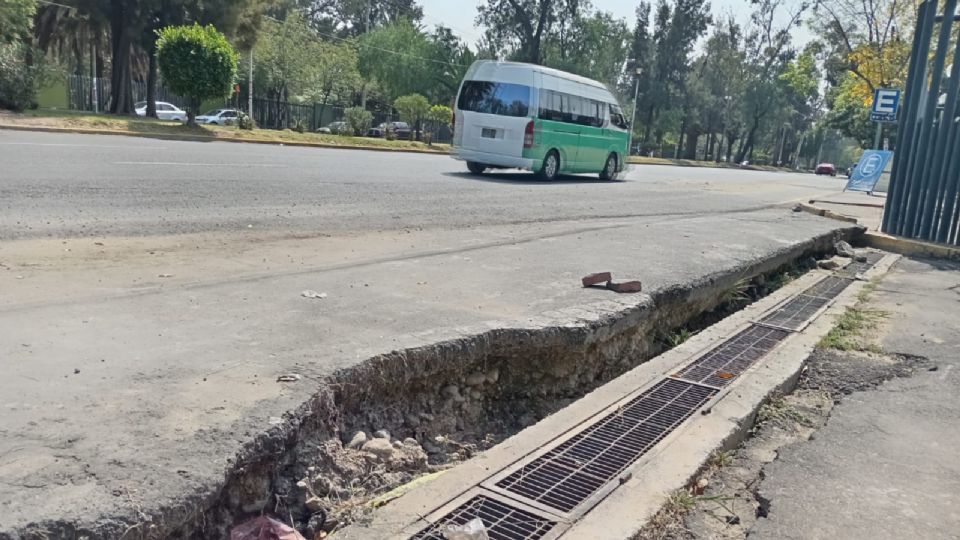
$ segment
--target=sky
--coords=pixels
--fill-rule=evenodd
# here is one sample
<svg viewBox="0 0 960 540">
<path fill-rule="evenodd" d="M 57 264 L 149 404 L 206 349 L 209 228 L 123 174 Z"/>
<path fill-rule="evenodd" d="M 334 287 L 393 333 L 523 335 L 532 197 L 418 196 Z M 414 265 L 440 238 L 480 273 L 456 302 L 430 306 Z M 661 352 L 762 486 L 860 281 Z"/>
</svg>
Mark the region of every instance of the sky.
<svg viewBox="0 0 960 540">
<path fill-rule="evenodd" d="M 479 0 L 420 0 L 425 16 L 425 24 L 431 27 L 440 24 L 450 27 L 468 43 L 474 46 L 481 34 L 481 30 L 476 27 L 474 21 Z M 594 9 L 612 12 L 616 16 L 626 19 L 631 28 L 635 21 L 635 9 L 640 0 L 593 0 Z M 745 25 L 749 20 L 750 0 L 711 0 L 712 11 L 715 15 L 732 12 L 738 21 Z M 796 44 L 801 45 L 809 41 L 812 36 L 806 28 L 796 29 L 794 40 Z"/>
</svg>

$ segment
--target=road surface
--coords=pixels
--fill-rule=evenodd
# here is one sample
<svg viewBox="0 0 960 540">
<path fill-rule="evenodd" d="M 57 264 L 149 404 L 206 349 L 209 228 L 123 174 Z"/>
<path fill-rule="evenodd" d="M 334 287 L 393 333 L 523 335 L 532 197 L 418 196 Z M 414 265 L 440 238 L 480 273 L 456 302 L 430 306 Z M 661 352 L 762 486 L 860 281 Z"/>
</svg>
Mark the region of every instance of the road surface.
<svg viewBox="0 0 960 540">
<path fill-rule="evenodd" d="M 477 177 L 467 174 L 464 164 L 445 156 L 221 143 L 181 142 L 156 139 L 0 131 L 0 239 L 138 236 L 210 232 L 272 232 L 304 234 L 337 234 L 412 228 L 456 228 L 598 218 L 670 215 L 697 215 L 744 210 L 840 190 L 842 182 L 814 175 L 651 165 L 635 166 L 622 182 L 603 183 L 594 176 L 569 176 L 549 184 L 535 180 L 530 173 L 500 172 Z"/>
</svg>

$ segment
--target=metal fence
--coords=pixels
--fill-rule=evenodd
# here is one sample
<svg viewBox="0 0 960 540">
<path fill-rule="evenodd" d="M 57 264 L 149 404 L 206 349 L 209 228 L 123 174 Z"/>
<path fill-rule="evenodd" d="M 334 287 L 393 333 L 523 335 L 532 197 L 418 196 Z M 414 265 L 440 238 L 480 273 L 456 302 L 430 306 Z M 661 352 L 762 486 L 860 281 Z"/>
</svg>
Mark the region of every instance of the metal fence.
<svg viewBox="0 0 960 540">
<path fill-rule="evenodd" d="M 312 103 L 297 103 L 261 98 L 254 98 L 252 116 L 258 127 L 266 129 L 294 129 L 300 126 L 306 131 L 314 132 L 330 123 L 345 120 L 345 107 Z M 106 78 L 96 78 L 96 88 L 97 106 L 94 110 L 94 81 L 91 77 L 82 75 L 70 75 L 67 79 L 68 104 L 71 110 L 84 111 L 104 111 L 109 107 L 110 81 Z M 452 139 L 452 133 L 449 126 L 446 122 L 423 121 L 420 132 L 432 134 L 434 143 L 449 143 Z M 157 90 L 157 101 L 164 101 L 185 109 L 187 101 L 159 84 Z M 132 81 L 134 102 L 146 101 L 146 83 L 142 81 Z M 389 113 L 373 111 L 373 126 L 400 119 Z M 239 101 L 239 108 L 247 112 L 247 100 L 241 95 L 236 101 L 231 100 L 224 103 L 223 107 L 235 107 Z"/>
<path fill-rule="evenodd" d="M 252 116 L 258 127 L 268 129 L 295 129 L 299 124 L 304 130 L 313 132 L 332 123 L 345 120 L 345 107 L 319 104 L 303 104 L 259 98 L 254 98 Z M 421 139 L 424 133 L 432 134 L 434 143 L 449 143 L 452 139 L 452 133 L 447 122 L 436 122 L 424 120 L 421 127 Z M 399 120 L 395 115 L 383 112 L 371 111 L 373 115 L 372 126 Z M 247 103 L 241 99 L 241 108 L 246 110 Z"/>
<path fill-rule="evenodd" d="M 92 111 L 96 110 L 102 112 L 108 108 L 111 87 L 109 78 L 96 77 L 96 86 L 97 108 L 93 107 L 94 79 L 88 76 L 75 74 L 67 76 L 67 93 L 68 105 L 71 110 L 82 111 Z M 156 91 L 156 100 L 170 103 L 182 108 L 186 105 L 186 100 L 170 91 L 161 85 L 158 85 Z M 134 103 L 147 100 L 147 85 L 145 81 L 135 81 L 132 84 Z"/>
<path fill-rule="evenodd" d="M 937 0 L 925 0 L 919 7 L 906 89 L 904 109 L 899 120 L 898 133 L 902 134 L 896 149 L 882 228 L 886 233 L 946 244 L 960 245 L 960 200 L 960 110 L 958 102 L 960 95 L 960 43 L 951 44 L 952 26 L 957 22 L 956 11 L 958 0 L 945 0 L 943 13 L 937 15 Z M 952 66 L 947 77 L 943 74 L 952 47 Z"/>
</svg>

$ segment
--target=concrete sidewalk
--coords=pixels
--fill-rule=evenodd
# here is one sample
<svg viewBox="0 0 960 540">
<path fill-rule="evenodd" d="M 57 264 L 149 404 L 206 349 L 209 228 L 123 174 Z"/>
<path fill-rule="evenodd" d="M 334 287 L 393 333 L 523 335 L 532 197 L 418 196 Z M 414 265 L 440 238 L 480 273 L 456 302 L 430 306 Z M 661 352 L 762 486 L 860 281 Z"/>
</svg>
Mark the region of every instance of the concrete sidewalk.
<svg viewBox="0 0 960 540">
<path fill-rule="evenodd" d="M 701 217 L 666 217 L 553 224 L 543 234 L 527 238 L 503 237 L 496 229 L 466 231 L 474 238 L 467 248 L 445 250 L 441 248 L 352 264 L 311 267 L 292 273 L 164 284 L 163 275 L 135 286 L 113 282 L 108 271 L 99 276 L 99 296 L 40 301 L 31 296 L 6 298 L 0 312 L 0 350 L 5 376 L 0 381 L 0 539 L 28 531 L 81 531 L 93 537 L 110 536 L 153 517 L 152 533 L 168 533 L 175 525 L 158 519 L 162 509 L 182 508 L 195 513 L 215 499 L 235 456 L 260 434 L 283 423 L 284 414 L 307 403 L 327 376 L 380 354 L 422 346 L 495 328 L 535 326 L 539 314 L 589 308 L 615 297 L 610 291 L 579 288 L 579 276 L 596 271 L 611 270 L 616 278 L 642 280 L 648 293 L 737 273 L 810 245 L 811 239 L 850 230 L 850 225 L 780 209 L 755 212 Z M 616 298 L 625 308 L 650 300 L 647 294 Z M 291 371 L 303 377 L 296 383 L 277 382 L 277 376 Z M 327 295 L 311 299 L 300 294 L 308 288 Z M 83 269 L 64 269 L 63 283 Z"/>
<path fill-rule="evenodd" d="M 770 502 L 768 518 L 758 520 L 749 537 L 761 539 L 831 539 L 836 538 L 873 540 L 913 538 L 934 539 L 960 538 L 960 426 L 960 395 L 957 391 L 960 375 L 960 263 L 902 259 L 881 283 L 869 307 L 891 313 L 887 331 L 881 339 L 884 352 L 926 356 L 934 367 L 907 378 L 892 380 L 874 391 L 852 393 L 834 408 L 825 427 L 810 441 L 782 449 L 779 458 L 767 467 L 758 493 Z"/>
</svg>

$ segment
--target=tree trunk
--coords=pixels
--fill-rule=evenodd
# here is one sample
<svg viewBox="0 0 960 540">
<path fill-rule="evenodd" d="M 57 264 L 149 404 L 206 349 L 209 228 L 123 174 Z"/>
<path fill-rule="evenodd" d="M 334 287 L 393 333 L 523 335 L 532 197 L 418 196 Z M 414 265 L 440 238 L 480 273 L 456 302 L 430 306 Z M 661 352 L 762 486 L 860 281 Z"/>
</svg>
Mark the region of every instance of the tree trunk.
<svg viewBox="0 0 960 540">
<path fill-rule="evenodd" d="M 111 0 L 111 31 L 112 51 L 111 74 L 111 94 L 110 113 L 128 115 L 134 113 L 130 62 L 131 52 L 131 23 L 128 3 L 124 0 Z"/>
<path fill-rule="evenodd" d="M 157 118 L 156 105 L 156 91 L 158 70 L 155 44 L 149 54 L 149 64 L 147 83 L 147 88 L 146 103 L 147 101 L 146 114 L 147 117 Z"/>
<path fill-rule="evenodd" d="M 715 156 L 714 152 L 716 140 L 716 133 L 711 131 L 708 135 L 708 140 L 705 149 L 703 157 L 703 161 L 709 161 Z"/>
<path fill-rule="evenodd" d="M 748 153 L 752 156 L 752 152 L 754 144 L 755 134 L 758 127 L 758 121 L 756 118 L 750 129 L 747 136 L 744 140 L 735 160 L 736 163 L 742 163 L 742 162 Z"/>
<path fill-rule="evenodd" d="M 645 125 L 644 135 L 642 141 L 644 143 L 649 143 L 652 132 L 652 127 L 655 110 L 655 108 L 652 104 L 647 111 Z"/>
<path fill-rule="evenodd" d="M 727 161 L 733 152 L 733 146 L 737 139 L 732 135 L 728 131 L 726 135 L 727 139 L 727 146 L 726 151 L 724 154 L 724 160 Z"/>
<path fill-rule="evenodd" d="M 699 138 L 701 135 L 699 129 L 694 129 L 689 131 L 686 135 L 685 149 L 683 153 L 683 158 L 685 159 L 696 160 L 696 154 Z"/>
</svg>

